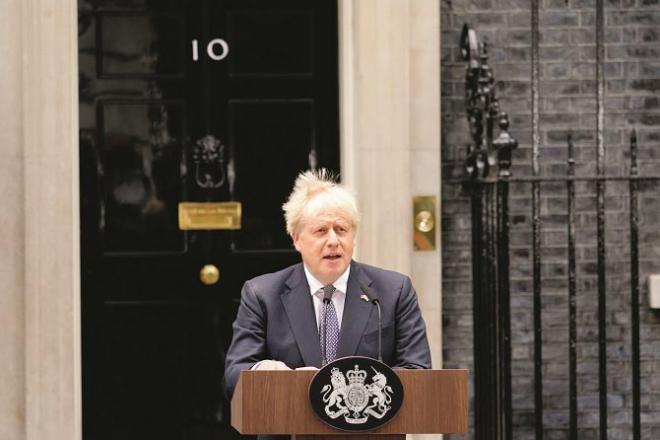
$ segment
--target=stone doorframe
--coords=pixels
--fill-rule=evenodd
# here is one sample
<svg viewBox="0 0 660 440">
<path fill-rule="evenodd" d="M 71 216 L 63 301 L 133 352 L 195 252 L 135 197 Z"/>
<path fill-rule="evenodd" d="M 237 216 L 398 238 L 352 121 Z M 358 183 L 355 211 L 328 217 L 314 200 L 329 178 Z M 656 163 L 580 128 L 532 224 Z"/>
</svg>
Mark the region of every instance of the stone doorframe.
<svg viewBox="0 0 660 440">
<path fill-rule="evenodd" d="M 0 438 L 36 440 L 80 440 L 81 434 L 80 280 L 79 241 L 77 0 L 5 0 L 0 18 L 0 27 L 7 30 L 0 44 L 2 86 L 0 93 L 0 194 L 3 206 L 0 212 L 0 242 L 3 246 L 0 268 L 0 359 L 5 367 L 0 379 Z M 339 0 L 342 168 L 344 181 L 357 190 L 364 216 L 358 240 L 360 260 L 410 273 L 417 288 L 430 335 L 435 367 L 441 367 L 440 251 L 419 253 L 412 252 L 411 198 L 414 194 L 440 194 L 440 80 L 439 2 L 435 0 Z"/>
<path fill-rule="evenodd" d="M 79 297 L 80 288 L 78 192 L 78 154 L 77 15 L 76 0 L 8 0 L 3 2 L 0 27 L 7 30 L 0 41 L 1 75 L 3 85 L 0 89 L 0 156 L 0 186 L 3 208 L 0 212 L 0 231 L 3 250 L 0 273 L 0 321 L 4 324 L 0 336 L 0 356 L 4 367 L 0 382 L 0 438 L 75 440 L 80 438 L 81 424 L 80 312 Z"/>
</svg>

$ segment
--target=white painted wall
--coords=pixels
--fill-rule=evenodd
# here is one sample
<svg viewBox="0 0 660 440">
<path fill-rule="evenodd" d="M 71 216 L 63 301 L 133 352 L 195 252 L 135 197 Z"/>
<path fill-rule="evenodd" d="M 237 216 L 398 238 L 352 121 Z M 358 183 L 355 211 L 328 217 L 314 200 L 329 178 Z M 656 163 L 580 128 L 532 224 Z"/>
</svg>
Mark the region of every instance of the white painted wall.
<svg viewBox="0 0 660 440">
<path fill-rule="evenodd" d="M 0 438 L 16 440 L 79 439 L 81 430 L 80 387 L 79 276 L 78 164 L 77 55 L 77 6 L 75 0 L 5 0 L 3 4 L 0 25 L 5 31 L 0 42 L 2 85 L 0 94 L 0 192 L 3 208 L 0 212 L 0 230 L 3 252 L 0 256 L 0 319 L 4 326 L 0 334 L 0 359 L 4 368 L 0 377 Z"/>
<path fill-rule="evenodd" d="M 441 266 L 438 235 L 438 250 L 421 252 L 413 250 L 412 198 L 416 195 L 436 195 L 440 201 L 440 9 L 437 0 L 340 0 L 340 70 L 342 165 L 342 179 L 357 192 L 363 217 L 358 235 L 357 260 L 409 274 L 417 290 L 430 337 L 434 367 L 440 368 L 442 364 L 441 337 Z"/>
</svg>

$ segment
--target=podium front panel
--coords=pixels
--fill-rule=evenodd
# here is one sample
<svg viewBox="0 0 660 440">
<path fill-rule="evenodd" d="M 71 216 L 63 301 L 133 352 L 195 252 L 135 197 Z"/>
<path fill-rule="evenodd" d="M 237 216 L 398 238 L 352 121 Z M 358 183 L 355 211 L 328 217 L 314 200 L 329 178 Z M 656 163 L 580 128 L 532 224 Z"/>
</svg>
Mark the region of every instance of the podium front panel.
<svg viewBox="0 0 660 440">
<path fill-rule="evenodd" d="M 308 388 L 315 371 L 242 371 L 232 402 L 232 426 L 243 434 L 349 434 L 326 425 L 314 414 L 308 399 Z M 468 401 L 467 396 L 467 370 L 409 370 L 401 369 L 395 371 L 402 381 L 405 391 L 403 404 L 399 412 L 390 422 L 368 433 L 373 434 L 459 433 L 467 432 Z"/>
</svg>

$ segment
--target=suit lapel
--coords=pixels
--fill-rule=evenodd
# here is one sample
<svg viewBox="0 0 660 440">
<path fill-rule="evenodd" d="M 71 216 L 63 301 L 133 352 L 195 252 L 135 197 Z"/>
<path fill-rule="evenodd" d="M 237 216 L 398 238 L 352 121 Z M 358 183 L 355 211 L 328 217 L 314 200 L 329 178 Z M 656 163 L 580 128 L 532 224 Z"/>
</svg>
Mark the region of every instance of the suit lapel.
<svg viewBox="0 0 660 440">
<path fill-rule="evenodd" d="M 355 355 L 359 342 L 361 339 L 374 307 L 371 303 L 363 301 L 360 297 L 363 293 L 360 287 L 362 285 L 369 286 L 373 283 L 362 270 L 359 263 L 351 262 L 351 269 L 347 285 L 347 290 L 337 351 L 337 358 Z"/>
<path fill-rule="evenodd" d="M 321 367 L 321 355 L 319 338 L 313 302 L 304 273 L 303 265 L 301 264 L 296 268 L 291 276 L 286 282 L 287 290 L 281 295 L 281 299 L 297 344 L 306 366 Z"/>
</svg>

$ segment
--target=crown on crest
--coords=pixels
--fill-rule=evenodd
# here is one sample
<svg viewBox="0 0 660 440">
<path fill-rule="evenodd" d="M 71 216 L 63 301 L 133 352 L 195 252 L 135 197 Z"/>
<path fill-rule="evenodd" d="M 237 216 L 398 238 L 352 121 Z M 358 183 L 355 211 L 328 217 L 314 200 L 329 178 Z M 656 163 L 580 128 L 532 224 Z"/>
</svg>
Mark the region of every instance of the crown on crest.
<svg viewBox="0 0 660 440">
<path fill-rule="evenodd" d="M 358 365 L 355 365 L 353 370 L 349 370 L 346 374 L 347 378 L 348 378 L 349 384 L 363 384 L 367 377 L 366 371 L 358 369 Z"/>
</svg>

